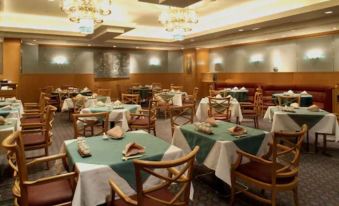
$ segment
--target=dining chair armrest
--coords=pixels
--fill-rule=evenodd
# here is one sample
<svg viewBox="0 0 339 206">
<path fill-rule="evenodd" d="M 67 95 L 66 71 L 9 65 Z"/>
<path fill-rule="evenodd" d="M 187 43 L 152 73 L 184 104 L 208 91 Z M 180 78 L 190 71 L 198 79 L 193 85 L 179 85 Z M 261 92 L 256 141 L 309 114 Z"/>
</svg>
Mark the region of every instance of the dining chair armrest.
<svg viewBox="0 0 339 206">
<path fill-rule="evenodd" d="M 29 108 L 28 110 L 26 106 L 24 109 L 24 113 L 27 114 L 36 113 L 40 113 L 40 111 L 38 108 L 36 109 Z"/>
<path fill-rule="evenodd" d="M 22 129 L 29 129 L 41 127 L 41 128 L 45 126 L 45 124 L 43 123 L 21 123 L 21 125 L 20 125 Z"/>
<path fill-rule="evenodd" d="M 27 166 L 28 167 L 38 163 L 41 163 L 55 160 L 59 159 L 63 159 L 66 158 L 66 153 L 62 153 L 54 155 L 53 155 L 42 157 L 36 158 L 26 164 Z"/>
<path fill-rule="evenodd" d="M 22 116 L 24 118 L 28 117 L 26 118 L 31 117 L 39 117 L 37 116 L 42 117 L 43 115 L 43 113 L 38 112 L 35 112 L 31 113 L 23 113 Z"/>
<path fill-rule="evenodd" d="M 39 104 L 38 103 L 28 102 L 23 104 L 25 106 L 39 106 Z"/>
<path fill-rule="evenodd" d="M 139 114 L 131 113 L 130 116 L 133 117 L 146 117 L 146 115 L 144 114 Z"/>
<path fill-rule="evenodd" d="M 40 178 L 36 180 L 30 181 L 24 181 L 23 184 L 26 185 L 34 185 L 41 184 L 45 183 L 52 182 L 63 179 L 74 179 L 76 176 L 77 175 L 76 172 L 70 172 L 68 173 L 67 173 L 56 175 L 53 176 Z"/>
<path fill-rule="evenodd" d="M 250 154 L 240 150 L 237 150 L 237 154 L 242 157 L 245 157 L 251 160 L 252 161 L 253 161 L 267 165 L 271 165 L 273 164 L 272 161 L 267 160 L 257 156 Z"/>
<path fill-rule="evenodd" d="M 137 201 L 136 201 L 132 199 L 122 191 L 116 183 L 111 179 L 110 178 L 109 183 L 113 191 L 118 194 L 118 196 L 124 200 L 126 202 L 133 205 L 137 205 L 138 204 Z M 113 200 L 115 198 L 114 194 L 113 196 Z"/>
</svg>

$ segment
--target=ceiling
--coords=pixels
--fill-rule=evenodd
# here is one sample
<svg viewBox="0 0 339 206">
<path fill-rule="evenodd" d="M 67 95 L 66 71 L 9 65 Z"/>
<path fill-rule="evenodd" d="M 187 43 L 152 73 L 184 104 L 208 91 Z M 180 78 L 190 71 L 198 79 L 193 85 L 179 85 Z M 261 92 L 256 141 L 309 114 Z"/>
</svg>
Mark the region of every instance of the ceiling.
<svg viewBox="0 0 339 206">
<path fill-rule="evenodd" d="M 98 26 L 94 35 L 85 35 L 78 33 L 76 25 L 68 20 L 66 15 L 60 8 L 60 0 L 0 0 L 0 37 L 17 37 L 29 42 L 35 40 L 40 43 L 63 44 L 78 44 L 99 46 L 140 47 L 159 49 L 175 49 L 195 47 L 211 47 L 222 46 L 249 41 L 255 41 L 279 37 L 329 31 L 339 26 L 339 0 L 202 0 L 189 6 L 199 14 L 199 22 L 193 28 L 192 32 L 187 33 L 184 41 L 175 41 L 170 33 L 166 32 L 158 21 L 159 14 L 169 6 L 149 3 L 136 0 L 112 0 L 112 14 L 105 17 L 104 23 Z M 331 14 L 324 14 L 329 10 L 334 12 Z"/>
</svg>

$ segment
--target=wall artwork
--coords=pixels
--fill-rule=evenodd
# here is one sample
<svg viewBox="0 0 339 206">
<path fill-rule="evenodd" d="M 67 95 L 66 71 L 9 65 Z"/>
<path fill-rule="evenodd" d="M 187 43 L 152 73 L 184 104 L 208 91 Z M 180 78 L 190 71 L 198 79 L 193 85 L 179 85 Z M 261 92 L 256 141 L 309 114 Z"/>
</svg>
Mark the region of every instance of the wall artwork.
<svg viewBox="0 0 339 206">
<path fill-rule="evenodd" d="M 130 57 L 128 53 L 115 51 L 99 51 L 94 53 L 94 73 L 96 78 L 129 78 L 129 71 Z"/>
</svg>

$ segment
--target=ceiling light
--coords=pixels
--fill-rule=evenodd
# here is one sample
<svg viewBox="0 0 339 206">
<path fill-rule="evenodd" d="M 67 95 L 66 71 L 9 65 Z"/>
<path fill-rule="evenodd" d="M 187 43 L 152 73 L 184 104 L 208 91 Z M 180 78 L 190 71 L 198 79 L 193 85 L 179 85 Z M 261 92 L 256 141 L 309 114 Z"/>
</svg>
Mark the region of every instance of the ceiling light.
<svg viewBox="0 0 339 206">
<path fill-rule="evenodd" d="M 241 32 L 245 30 L 244 29 L 240 29 L 237 31 Z"/>
<path fill-rule="evenodd" d="M 35 38 L 33 41 L 36 42 Z"/>
<path fill-rule="evenodd" d="M 338 28 L 336 27 L 331 28 L 334 30 L 335 30 Z"/>
<path fill-rule="evenodd" d="M 183 50 L 185 48 L 182 47 L 181 49 Z"/>
<path fill-rule="evenodd" d="M 118 46 L 114 45 L 112 46 L 115 48 Z"/>
<path fill-rule="evenodd" d="M 326 11 L 323 13 L 328 14 L 332 14 L 334 12 L 332 11 Z"/>
<path fill-rule="evenodd" d="M 192 10 L 187 8 L 177 8 L 171 7 L 167 10 L 162 12 L 159 18 L 160 23 L 164 26 L 166 31 L 172 33 L 175 40 L 180 40 L 180 41 L 184 39 L 184 33 L 192 31 L 192 26 L 197 23 L 198 23 L 198 17 L 195 11 Z"/>
<path fill-rule="evenodd" d="M 258 30 L 261 28 L 257 27 L 252 29 L 253 31 Z"/>
<path fill-rule="evenodd" d="M 87 44 L 87 46 L 91 46 L 91 44 Z"/>
<path fill-rule="evenodd" d="M 80 0 L 82 1 L 76 0 L 61 0 L 61 6 L 62 10 L 67 14 L 71 22 L 78 23 L 80 33 L 88 34 L 92 34 L 94 32 L 94 28 L 95 24 L 103 23 L 103 17 L 110 14 L 111 12 L 110 8 L 111 4 L 111 0 Z"/>
<path fill-rule="evenodd" d="M 136 49 L 141 48 L 137 46 Z"/>
<path fill-rule="evenodd" d="M 54 2 L 54 0 L 47 0 L 50 2 Z"/>
</svg>

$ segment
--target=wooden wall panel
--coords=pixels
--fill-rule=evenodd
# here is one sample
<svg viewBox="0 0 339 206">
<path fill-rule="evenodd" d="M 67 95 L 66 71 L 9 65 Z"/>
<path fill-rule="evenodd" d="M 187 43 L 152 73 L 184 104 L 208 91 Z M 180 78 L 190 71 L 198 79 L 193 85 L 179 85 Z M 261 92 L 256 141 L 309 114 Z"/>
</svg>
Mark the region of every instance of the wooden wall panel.
<svg viewBox="0 0 339 206">
<path fill-rule="evenodd" d="M 21 43 L 20 39 L 9 39 L 5 38 L 3 44 L 3 72 L 4 73 L 0 74 L 0 79 L 6 79 L 10 80 L 14 82 L 19 82 L 20 75 L 21 59 L 20 53 L 21 47 Z"/>
</svg>

